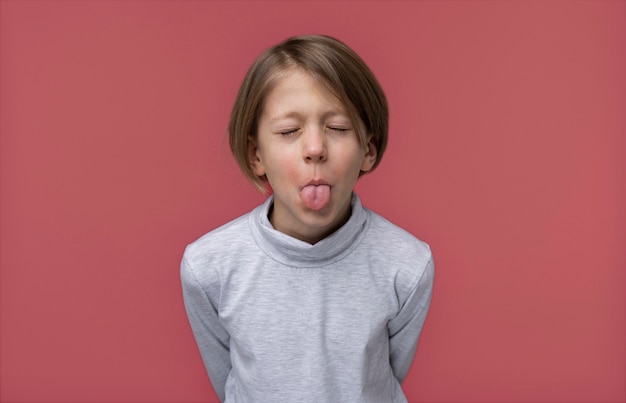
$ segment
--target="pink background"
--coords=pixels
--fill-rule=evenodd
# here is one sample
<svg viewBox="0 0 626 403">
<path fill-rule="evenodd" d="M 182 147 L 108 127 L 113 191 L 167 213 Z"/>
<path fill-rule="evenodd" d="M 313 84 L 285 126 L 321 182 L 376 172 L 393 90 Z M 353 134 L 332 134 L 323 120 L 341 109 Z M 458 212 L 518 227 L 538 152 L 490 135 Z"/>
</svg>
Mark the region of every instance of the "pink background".
<svg viewBox="0 0 626 403">
<path fill-rule="evenodd" d="M 246 69 L 262 50 L 293 34 L 326 33 L 345 41 L 365 59 L 386 89 L 391 109 L 390 146 L 380 168 L 357 185 L 365 204 L 430 243 L 436 256 L 437 274 L 432 307 L 405 390 L 411 402 L 626 402 L 626 177 L 626 1 L 223 2 L 177 1 L 5 1 L 0 3 L 0 68 L 1 290 L 0 402 L 186 402 L 215 401 L 184 313 L 178 271 L 184 246 L 209 230 L 255 207 L 262 199 L 244 179 L 230 157 L 225 136 L 230 107 Z"/>
</svg>

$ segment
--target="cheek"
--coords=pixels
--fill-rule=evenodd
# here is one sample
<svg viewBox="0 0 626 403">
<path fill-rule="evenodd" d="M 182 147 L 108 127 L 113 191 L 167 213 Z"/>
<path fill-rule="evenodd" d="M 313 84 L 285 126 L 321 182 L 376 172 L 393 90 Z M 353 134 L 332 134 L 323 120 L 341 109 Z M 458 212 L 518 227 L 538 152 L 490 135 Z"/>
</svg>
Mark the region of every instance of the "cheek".
<svg viewBox="0 0 626 403">
<path fill-rule="evenodd" d="M 266 165 L 268 179 L 278 184 L 279 181 L 291 181 L 297 179 L 298 168 L 298 162 L 293 154 L 289 152 L 288 147 L 279 152 L 273 153 L 272 155 L 266 156 Z"/>
<path fill-rule="evenodd" d="M 358 176 L 364 157 L 365 152 L 358 149 L 351 149 L 347 150 L 339 157 L 342 163 L 342 168 L 347 171 L 354 172 L 356 176 Z"/>
</svg>

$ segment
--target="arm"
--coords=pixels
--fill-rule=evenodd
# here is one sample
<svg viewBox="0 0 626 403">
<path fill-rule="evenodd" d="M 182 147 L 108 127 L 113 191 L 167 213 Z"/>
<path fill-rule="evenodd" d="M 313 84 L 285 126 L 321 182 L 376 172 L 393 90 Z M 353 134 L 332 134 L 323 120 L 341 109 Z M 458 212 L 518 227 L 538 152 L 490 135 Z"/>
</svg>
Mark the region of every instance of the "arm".
<svg viewBox="0 0 626 403">
<path fill-rule="evenodd" d="M 225 401 L 225 388 L 226 380 L 231 369 L 229 342 L 229 335 L 219 322 L 217 302 L 219 298 L 219 281 L 217 281 L 216 293 L 211 296 L 203 286 L 197 279 L 188 260 L 184 256 L 181 265 L 181 280 L 185 307 L 189 321 L 209 377 L 216 393 L 221 401 Z"/>
<path fill-rule="evenodd" d="M 390 361 L 393 372 L 398 381 L 402 383 L 407 374 L 415 354 L 417 344 L 430 304 L 432 293 L 434 274 L 434 264 L 431 258 L 428 262 L 421 276 L 410 293 L 408 298 L 401 307 L 399 312 L 396 317 L 389 321 L 388 325 L 390 340 Z"/>
</svg>

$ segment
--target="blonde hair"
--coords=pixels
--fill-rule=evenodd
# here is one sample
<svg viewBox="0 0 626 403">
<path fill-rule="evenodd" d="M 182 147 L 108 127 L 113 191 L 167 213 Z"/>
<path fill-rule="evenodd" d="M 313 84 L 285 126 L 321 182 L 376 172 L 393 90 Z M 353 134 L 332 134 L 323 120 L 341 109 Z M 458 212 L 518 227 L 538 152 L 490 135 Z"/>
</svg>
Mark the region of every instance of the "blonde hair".
<svg viewBox="0 0 626 403">
<path fill-rule="evenodd" d="M 256 137 L 258 122 L 265 99 L 282 73 L 290 69 L 299 68 L 316 77 L 330 89 L 346 107 L 349 117 L 358 129 L 360 119 L 366 131 L 356 129 L 357 136 L 364 147 L 371 141 L 377 149 L 377 158 L 372 170 L 378 165 L 386 148 L 388 133 L 388 110 L 386 98 L 380 85 L 371 71 L 361 58 L 347 46 L 336 39 L 321 35 L 308 35 L 289 38 L 283 42 L 268 49 L 259 56 L 248 71 L 238 92 L 232 111 L 228 128 L 231 151 L 243 172 L 260 191 L 264 192 L 267 178 L 255 176 L 248 155 L 249 136 Z"/>
</svg>

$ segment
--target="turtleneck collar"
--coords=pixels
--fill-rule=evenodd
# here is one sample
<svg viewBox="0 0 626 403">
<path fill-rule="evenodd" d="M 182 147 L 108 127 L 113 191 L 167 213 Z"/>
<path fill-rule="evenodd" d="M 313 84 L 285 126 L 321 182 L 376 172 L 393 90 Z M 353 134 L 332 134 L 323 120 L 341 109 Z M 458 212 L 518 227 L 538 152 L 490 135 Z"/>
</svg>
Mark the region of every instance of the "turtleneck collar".
<svg viewBox="0 0 626 403">
<path fill-rule="evenodd" d="M 351 216 L 345 224 L 327 237 L 312 245 L 275 230 L 269 220 L 268 215 L 273 202 L 273 196 L 269 197 L 266 201 L 251 212 L 249 222 L 253 236 L 257 244 L 269 257 L 287 266 L 303 268 L 311 268 L 324 266 L 335 262 L 347 256 L 360 242 L 365 234 L 366 227 L 369 223 L 367 210 L 363 208 L 358 196 L 353 192 L 351 203 Z"/>
</svg>

